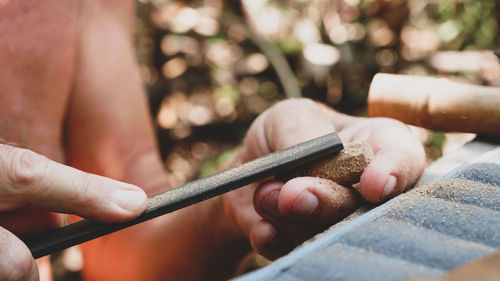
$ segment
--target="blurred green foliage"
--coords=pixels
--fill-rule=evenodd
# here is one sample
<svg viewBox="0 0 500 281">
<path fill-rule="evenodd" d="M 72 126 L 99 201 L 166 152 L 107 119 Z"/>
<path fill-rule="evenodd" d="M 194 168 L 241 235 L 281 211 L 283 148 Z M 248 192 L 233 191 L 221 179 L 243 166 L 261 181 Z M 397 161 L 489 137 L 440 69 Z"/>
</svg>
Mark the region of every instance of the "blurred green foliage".
<svg viewBox="0 0 500 281">
<path fill-rule="evenodd" d="M 235 155 L 235 149 L 227 149 L 215 157 L 207 159 L 203 164 L 200 169 L 199 176 L 200 178 L 205 177 L 214 173 L 223 165 L 229 160 L 233 158 Z"/>
</svg>

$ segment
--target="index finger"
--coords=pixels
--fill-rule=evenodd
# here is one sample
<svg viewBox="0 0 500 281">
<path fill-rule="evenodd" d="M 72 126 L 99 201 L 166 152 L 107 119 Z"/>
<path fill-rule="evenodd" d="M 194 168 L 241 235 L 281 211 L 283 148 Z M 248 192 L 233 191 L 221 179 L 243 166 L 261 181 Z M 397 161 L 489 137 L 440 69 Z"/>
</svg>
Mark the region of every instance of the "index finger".
<svg viewBox="0 0 500 281">
<path fill-rule="evenodd" d="M 139 187 L 99 176 L 83 172 L 68 166 L 63 165 L 31 151 L 0 144 L 0 210 L 7 210 L 22 206 L 29 205 L 56 212 L 71 213 L 97 221 L 108 222 L 126 221 L 140 215 L 146 207 L 147 201 L 147 196 Z"/>
</svg>

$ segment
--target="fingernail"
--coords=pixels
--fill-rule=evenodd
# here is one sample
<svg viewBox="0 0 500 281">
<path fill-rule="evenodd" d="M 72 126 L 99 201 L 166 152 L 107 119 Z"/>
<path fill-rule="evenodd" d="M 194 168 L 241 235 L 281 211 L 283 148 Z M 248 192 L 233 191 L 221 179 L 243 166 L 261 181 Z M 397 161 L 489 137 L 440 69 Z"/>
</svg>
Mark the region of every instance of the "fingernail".
<svg viewBox="0 0 500 281">
<path fill-rule="evenodd" d="M 309 215 L 313 213 L 314 213 L 318 206 L 318 201 L 317 197 L 310 192 L 306 190 L 304 190 L 295 201 L 290 211 L 292 213 L 296 215 Z"/>
<path fill-rule="evenodd" d="M 281 214 L 279 211 L 278 206 L 279 190 L 275 190 L 267 195 L 262 201 L 260 205 L 263 211 L 272 216 L 275 217 L 281 216 Z"/>
<path fill-rule="evenodd" d="M 142 206 L 145 199 L 144 193 L 140 191 L 128 190 L 121 189 L 121 190 L 116 191 L 113 195 L 113 199 L 116 204 L 121 208 L 128 212 L 135 212 Z"/>
<path fill-rule="evenodd" d="M 396 187 L 397 181 L 396 177 L 390 175 L 384 188 L 382 194 L 382 198 L 385 198 L 393 193 Z"/>
</svg>

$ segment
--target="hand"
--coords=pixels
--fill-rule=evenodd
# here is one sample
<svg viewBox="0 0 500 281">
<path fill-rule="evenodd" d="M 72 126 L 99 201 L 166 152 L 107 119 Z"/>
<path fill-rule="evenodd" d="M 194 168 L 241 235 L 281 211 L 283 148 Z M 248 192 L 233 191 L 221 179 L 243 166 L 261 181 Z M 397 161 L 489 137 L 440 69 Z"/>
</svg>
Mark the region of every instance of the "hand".
<svg viewBox="0 0 500 281">
<path fill-rule="evenodd" d="M 147 203 L 147 198 L 144 192 L 138 187 L 95 175 L 88 174 L 50 160 L 43 156 L 27 150 L 0 144 L 0 212 L 9 212 L 0 214 L 0 257 L 0 280 L 38 280 L 38 270 L 29 250 L 18 237 L 32 235 L 47 227 L 47 218 L 52 226 L 54 222 L 48 212 L 43 213 L 35 208 L 64 213 L 71 213 L 90 219 L 103 222 L 120 222 L 134 218 L 143 212 Z"/>
<path fill-rule="evenodd" d="M 376 155 L 362 175 L 357 192 L 351 187 L 344 187 L 324 179 L 309 177 L 296 178 L 284 183 L 272 180 L 227 194 L 226 209 L 235 220 L 240 228 L 250 239 L 255 251 L 271 259 L 279 257 L 287 253 L 297 245 L 340 220 L 358 208 L 364 199 L 375 203 L 396 195 L 416 182 L 424 169 L 425 157 L 422 145 L 408 127 L 402 123 L 391 119 L 351 117 L 334 111 L 320 104 L 304 99 L 297 99 L 282 102 L 274 106 L 260 116 L 249 129 L 241 156 L 242 162 L 336 131 L 344 143 L 355 142 L 368 142 Z"/>
</svg>

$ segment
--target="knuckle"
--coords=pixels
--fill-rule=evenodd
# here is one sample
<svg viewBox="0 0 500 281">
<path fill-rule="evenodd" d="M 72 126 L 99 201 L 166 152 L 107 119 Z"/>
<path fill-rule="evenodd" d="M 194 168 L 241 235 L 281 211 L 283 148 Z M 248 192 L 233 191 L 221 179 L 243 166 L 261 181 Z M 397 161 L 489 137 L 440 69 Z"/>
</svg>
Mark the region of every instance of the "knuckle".
<svg viewBox="0 0 500 281">
<path fill-rule="evenodd" d="M 289 99 L 281 101 L 277 103 L 273 106 L 276 110 L 280 111 L 286 109 L 295 109 L 299 108 L 302 110 L 317 109 L 317 103 L 312 100 L 305 98 L 292 98 L 294 99 Z"/>
<path fill-rule="evenodd" d="M 92 207 L 93 201 L 90 195 L 93 194 L 91 190 L 93 186 L 94 180 L 92 175 L 88 173 L 84 173 L 79 179 L 74 182 L 73 189 L 79 192 L 71 192 L 72 198 L 69 199 L 73 202 L 74 206 L 80 209 L 84 209 Z"/>
<path fill-rule="evenodd" d="M 13 188 L 32 188 L 38 186 L 43 179 L 44 175 L 48 168 L 48 158 L 25 149 L 16 149 L 13 154 L 9 162 L 8 160 L 7 176 Z"/>
</svg>

